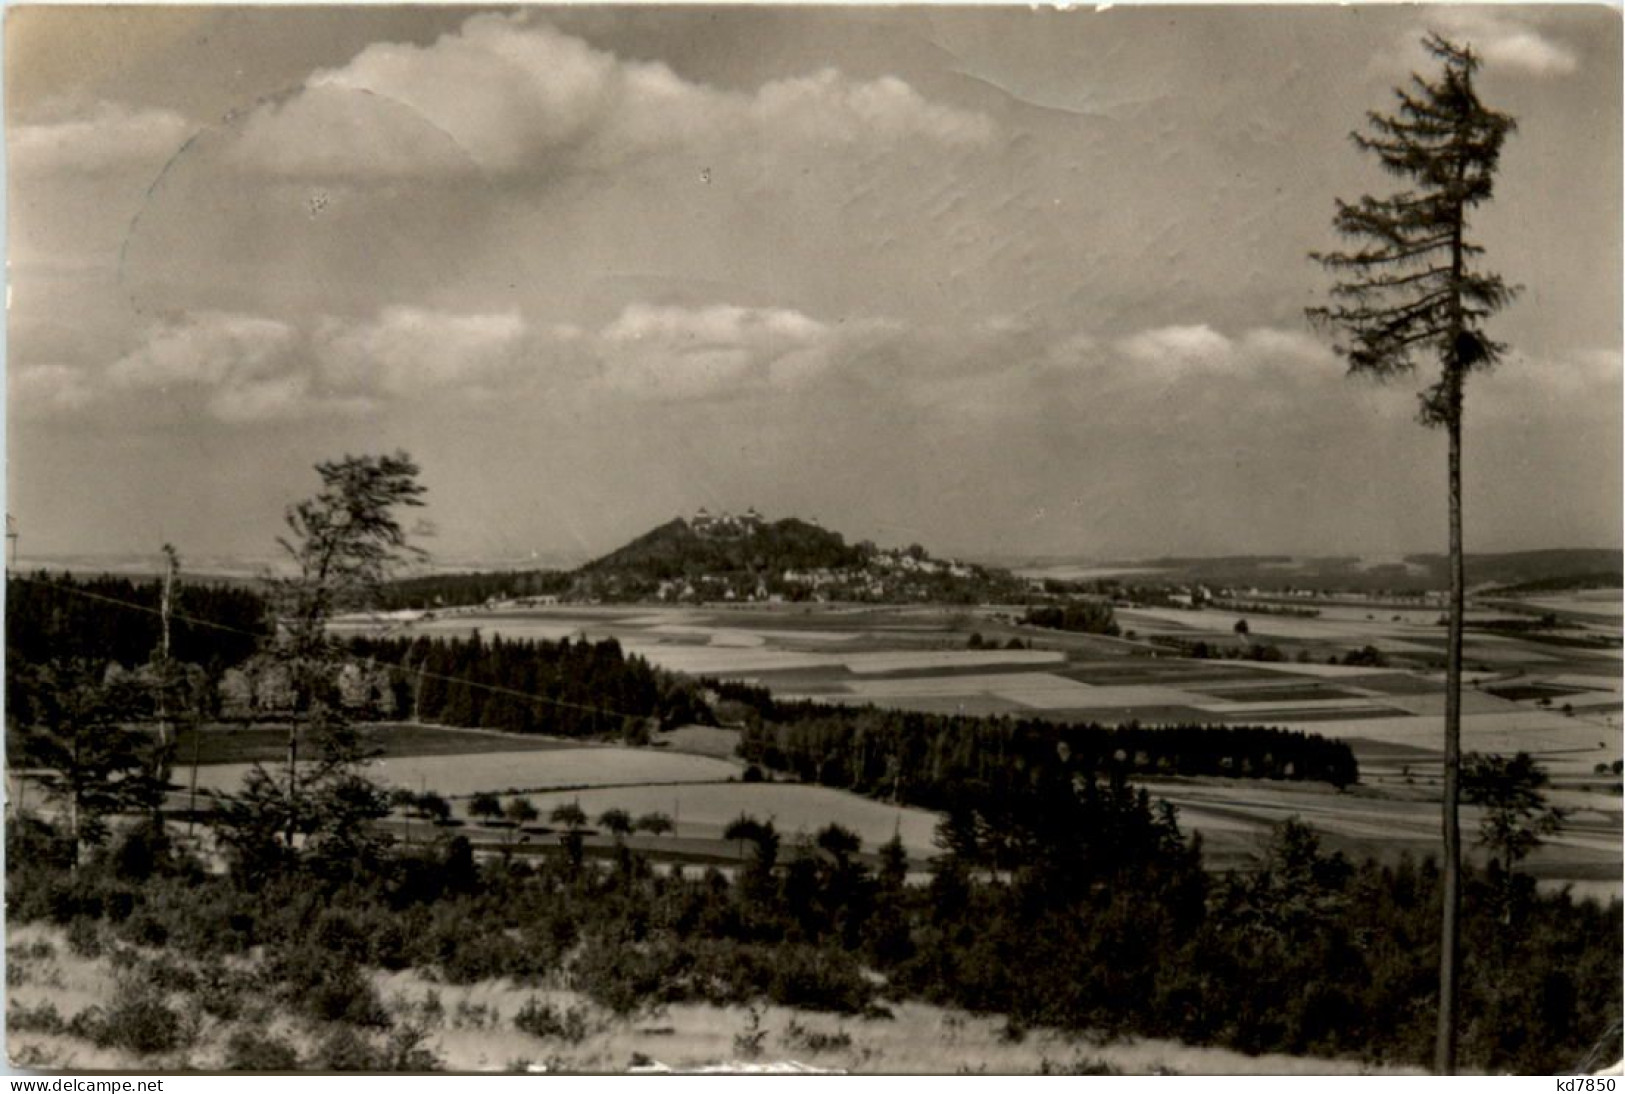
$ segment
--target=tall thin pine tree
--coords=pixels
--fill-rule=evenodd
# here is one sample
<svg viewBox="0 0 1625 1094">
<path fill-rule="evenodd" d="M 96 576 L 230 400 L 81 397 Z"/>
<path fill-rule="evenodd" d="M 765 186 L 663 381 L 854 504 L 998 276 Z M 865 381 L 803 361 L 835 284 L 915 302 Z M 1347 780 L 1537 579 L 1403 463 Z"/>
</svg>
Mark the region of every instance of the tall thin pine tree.
<svg viewBox="0 0 1625 1094">
<path fill-rule="evenodd" d="M 1359 250 L 1311 255 L 1337 278 L 1330 306 L 1309 309 L 1310 321 L 1345 338 L 1337 347 L 1351 372 L 1388 380 L 1414 373 L 1419 355 L 1438 359 L 1439 377 L 1420 393 L 1420 421 L 1447 430 L 1450 590 L 1443 791 L 1444 889 L 1436 1071 L 1455 1072 L 1458 984 L 1461 840 L 1458 808 L 1464 592 L 1461 479 L 1461 443 L 1464 385 L 1469 373 L 1493 366 L 1505 348 L 1485 335 L 1482 322 L 1509 303 L 1516 291 L 1497 275 L 1474 267 L 1483 250 L 1467 239 L 1469 210 L 1490 199 L 1503 141 L 1516 128 L 1513 119 L 1483 106 L 1472 83 L 1481 61 L 1472 50 L 1430 33 L 1422 42 L 1442 68 L 1434 80 L 1413 75 L 1409 86 L 1396 89 L 1398 108 L 1393 114 L 1368 113 L 1367 132 L 1350 135 L 1359 150 L 1374 155 L 1389 173 L 1407 181 L 1410 187 L 1385 197 L 1363 196 L 1357 203 L 1338 202 L 1334 223 L 1340 235 L 1359 242 Z"/>
</svg>

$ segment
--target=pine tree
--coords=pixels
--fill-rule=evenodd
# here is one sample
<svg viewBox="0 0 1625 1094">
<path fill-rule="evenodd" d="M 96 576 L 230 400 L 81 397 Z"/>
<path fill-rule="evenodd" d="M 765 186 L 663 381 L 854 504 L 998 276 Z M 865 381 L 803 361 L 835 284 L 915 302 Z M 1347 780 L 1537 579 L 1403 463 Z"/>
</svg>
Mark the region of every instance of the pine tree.
<svg viewBox="0 0 1625 1094">
<path fill-rule="evenodd" d="M 1468 212 L 1491 198 L 1502 145 L 1516 122 L 1482 105 L 1472 83 L 1481 61 L 1472 50 L 1430 33 L 1422 42 L 1442 68 L 1434 80 L 1413 75 L 1409 87 L 1395 89 L 1398 105 L 1395 114 L 1369 113 L 1367 133 L 1352 133 L 1354 144 L 1409 186 L 1386 197 L 1365 196 L 1355 203 L 1338 202 L 1334 223 L 1340 234 L 1358 243 L 1360 249 L 1311 255 L 1338 279 L 1331 291 L 1334 304 L 1308 310 L 1311 321 L 1340 335 L 1346 343 L 1336 346 L 1351 372 L 1386 380 L 1412 375 L 1421 356 L 1438 359 L 1439 376 L 1420 393 L 1420 421 L 1427 427 L 1443 427 L 1448 437 L 1450 596 L 1444 754 L 1443 825 L 1445 868 L 1439 1025 L 1435 1065 L 1442 1074 L 1455 1068 L 1461 838 L 1458 812 L 1464 587 L 1461 487 L 1461 449 L 1464 385 L 1469 374 L 1493 366 L 1506 348 L 1485 334 L 1483 322 L 1510 302 L 1516 290 L 1474 262 L 1484 250 L 1468 240 Z"/>
</svg>

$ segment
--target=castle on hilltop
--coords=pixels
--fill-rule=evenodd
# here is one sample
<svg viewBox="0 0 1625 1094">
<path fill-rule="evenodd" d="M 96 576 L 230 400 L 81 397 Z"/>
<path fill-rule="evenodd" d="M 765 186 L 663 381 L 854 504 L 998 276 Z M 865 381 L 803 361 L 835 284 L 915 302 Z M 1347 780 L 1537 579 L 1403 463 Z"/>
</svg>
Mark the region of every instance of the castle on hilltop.
<svg viewBox="0 0 1625 1094">
<path fill-rule="evenodd" d="M 737 516 L 725 511 L 718 515 L 712 514 L 702 506 L 689 523 L 691 527 L 697 534 L 711 536 L 734 537 L 752 534 L 764 527 L 764 520 L 754 507 L 748 508 L 745 513 Z"/>
</svg>

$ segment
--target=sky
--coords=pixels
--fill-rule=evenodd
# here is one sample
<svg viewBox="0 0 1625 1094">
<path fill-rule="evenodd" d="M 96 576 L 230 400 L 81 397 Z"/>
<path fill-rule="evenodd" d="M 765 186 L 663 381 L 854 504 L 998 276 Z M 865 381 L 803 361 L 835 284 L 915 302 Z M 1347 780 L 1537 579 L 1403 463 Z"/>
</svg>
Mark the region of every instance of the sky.
<svg viewBox="0 0 1625 1094">
<path fill-rule="evenodd" d="M 1333 202 L 1397 186 L 1354 148 L 1348 134 L 1428 60 L 1417 41 L 1433 28 L 1479 50 L 1481 99 L 1516 118 L 1492 200 L 1471 221 L 1487 265 L 1524 290 L 1489 328 L 1510 350 L 1467 394 L 1464 477 L 1469 550 L 1621 545 L 1621 15 L 1605 6 L 1003 9 L 885 8 L 216 8 L 12 7 L 5 23 L 8 500 L 24 555 L 153 553 L 170 541 L 184 556 L 270 556 L 286 504 L 316 491 L 315 463 L 344 454 L 406 450 L 420 463 L 430 505 L 413 517 L 421 545 L 447 561 L 594 556 L 699 506 L 814 519 L 853 538 L 983 558 L 1438 552 L 1445 548 L 1445 437 L 1414 416 L 1426 372 L 1382 386 L 1355 377 L 1303 317 L 1332 283 L 1307 254 L 1334 248 Z"/>
</svg>

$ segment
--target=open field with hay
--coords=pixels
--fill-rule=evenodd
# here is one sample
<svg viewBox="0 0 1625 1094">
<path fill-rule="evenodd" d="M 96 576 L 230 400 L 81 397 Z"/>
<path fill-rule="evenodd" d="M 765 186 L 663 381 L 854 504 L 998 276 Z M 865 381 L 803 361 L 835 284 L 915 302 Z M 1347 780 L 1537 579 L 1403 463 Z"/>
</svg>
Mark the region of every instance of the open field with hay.
<svg viewBox="0 0 1625 1094">
<path fill-rule="evenodd" d="M 590 746 L 502 752 L 476 752 L 459 756 L 388 756 L 375 761 L 371 770 L 382 783 L 414 790 L 426 788 L 451 797 L 464 797 L 481 792 L 513 792 L 607 786 L 722 782 L 739 777 L 741 767 L 737 762 L 664 750 Z M 216 764 L 199 768 L 199 787 L 216 793 L 237 788 L 252 766 L 243 764 Z"/>
</svg>

